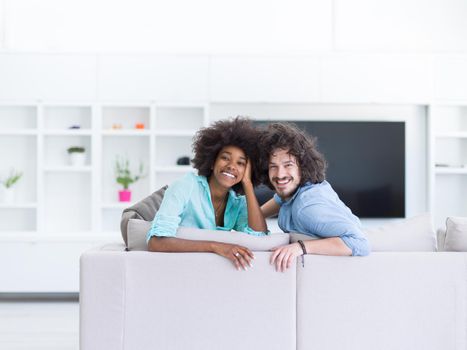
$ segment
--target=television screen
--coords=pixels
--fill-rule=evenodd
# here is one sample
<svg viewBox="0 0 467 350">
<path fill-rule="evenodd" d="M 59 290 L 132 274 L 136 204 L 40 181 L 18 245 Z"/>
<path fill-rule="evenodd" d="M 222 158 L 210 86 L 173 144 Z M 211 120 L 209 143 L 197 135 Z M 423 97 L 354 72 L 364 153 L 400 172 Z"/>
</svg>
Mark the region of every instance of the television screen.
<svg viewBox="0 0 467 350">
<path fill-rule="evenodd" d="M 344 203 L 360 218 L 396 218 L 405 217 L 405 122 L 358 122 L 336 121 L 297 121 L 293 123 L 318 139 L 318 149 L 325 157 L 328 163 L 326 178 Z M 263 202 L 272 197 L 273 192 L 264 186 L 257 188 L 259 202 Z M 257 124 L 265 124 L 268 122 L 257 122 Z"/>
</svg>

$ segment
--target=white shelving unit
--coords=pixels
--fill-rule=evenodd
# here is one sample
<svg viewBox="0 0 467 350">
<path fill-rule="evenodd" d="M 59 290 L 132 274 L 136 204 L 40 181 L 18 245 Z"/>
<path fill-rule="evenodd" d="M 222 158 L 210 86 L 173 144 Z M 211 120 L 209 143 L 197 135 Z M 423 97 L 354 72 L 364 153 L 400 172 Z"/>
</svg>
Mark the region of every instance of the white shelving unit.
<svg viewBox="0 0 467 350">
<path fill-rule="evenodd" d="M 25 174 L 18 183 L 16 200 L 12 203 L 0 203 L 0 216 L 13 219 L 0 224 L 0 237 L 10 237 L 13 232 L 19 239 L 34 236 L 34 240 L 48 239 L 51 235 L 65 241 L 80 239 L 118 237 L 121 211 L 179 176 L 194 170 L 190 165 L 177 165 L 177 159 L 184 157 L 192 158 L 191 146 L 192 138 L 198 129 L 208 124 L 207 103 L 185 105 L 149 102 L 140 103 L 97 103 L 93 102 L 75 103 L 29 102 L 10 104 L 0 104 L 0 148 L 10 150 L 0 165 L 0 176 L 5 177 L 13 167 Z M 132 202 L 118 202 L 119 185 L 115 180 L 114 166 L 117 158 L 129 159 L 131 171 L 137 171 L 141 162 L 144 167 L 144 178 L 131 185 Z M 74 145 L 86 148 L 86 162 L 84 166 L 73 166 L 69 164 L 67 149 Z"/>
<path fill-rule="evenodd" d="M 460 103 L 452 104 L 435 104 L 431 105 L 429 110 L 430 126 L 429 130 L 430 134 L 430 185 L 431 192 L 430 207 L 431 211 L 435 213 L 435 227 L 443 227 L 446 216 L 467 216 L 467 106 L 467 102 L 464 104 Z"/>
<path fill-rule="evenodd" d="M 110 240 L 121 241 L 119 224 L 122 210 L 185 173 L 194 171 L 190 165 L 177 164 L 177 160 L 187 157 L 192 158 L 192 138 L 197 130 L 222 117 L 239 114 L 252 115 L 260 119 L 282 120 L 291 110 L 295 120 L 315 118 L 340 119 L 343 110 L 353 107 L 336 105 L 331 114 L 323 115 L 323 106 L 318 104 L 296 106 L 292 104 L 282 105 L 234 103 L 225 104 L 213 103 L 185 104 L 145 101 L 134 103 L 84 101 L 58 102 L 24 101 L 20 103 L 0 102 L 0 149 L 4 150 L 0 164 L 0 178 L 6 177 L 12 167 L 25 173 L 17 186 L 16 202 L 0 204 L 0 240 L 12 253 L 3 259 L 20 264 L 26 255 L 43 262 L 45 256 L 62 253 L 67 262 L 53 270 L 47 261 L 37 265 L 37 272 L 44 280 L 48 278 L 55 281 L 65 278 L 61 288 L 44 283 L 40 290 L 31 283 L 17 284 L 16 274 L 8 274 L 2 291 L 77 291 L 76 279 L 71 282 L 67 277 L 72 273 L 77 277 L 79 256 L 83 250 Z M 426 130 L 412 120 L 428 107 L 429 135 L 428 163 L 428 182 L 429 186 L 428 197 L 415 209 L 428 207 L 435 215 L 435 227 L 444 227 L 445 216 L 467 216 L 467 167 L 462 166 L 467 164 L 467 103 L 419 105 L 416 113 L 384 106 L 383 118 L 405 118 L 407 131 L 414 138 L 417 130 Z M 119 186 L 115 180 L 114 166 L 117 156 L 128 158 L 132 171 L 137 171 L 140 161 L 144 164 L 145 178 L 130 186 L 133 200 L 125 204 L 118 201 Z M 413 166 L 407 178 L 412 180 L 426 171 L 414 161 L 416 151 L 426 152 L 421 141 L 407 145 L 408 161 Z M 71 146 L 86 147 L 87 158 L 84 166 L 74 167 L 69 164 L 67 150 Z M 365 106 L 349 113 L 348 118 L 374 118 L 381 115 L 379 107 Z M 413 192 L 413 180 L 408 188 L 407 197 L 419 198 L 421 193 L 425 194 L 425 185 Z M 23 267 L 24 276 L 30 275 L 30 266 Z"/>
</svg>

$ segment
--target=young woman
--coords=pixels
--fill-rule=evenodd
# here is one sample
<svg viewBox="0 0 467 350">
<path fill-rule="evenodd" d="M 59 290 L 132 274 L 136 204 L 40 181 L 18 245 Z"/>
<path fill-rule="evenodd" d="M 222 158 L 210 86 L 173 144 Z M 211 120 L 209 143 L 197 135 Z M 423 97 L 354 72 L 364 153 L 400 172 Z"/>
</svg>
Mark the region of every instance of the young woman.
<svg viewBox="0 0 467 350">
<path fill-rule="evenodd" d="M 255 196 L 253 186 L 259 182 L 254 170 L 256 163 L 256 143 L 258 139 L 258 132 L 248 119 L 238 117 L 231 120 L 218 121 L 211 126 L 200 130 L 195 136 L 193 146 L 194 155 L 193 165 L 198 171 L 198 175 L 191 173 L 171 184 L 165 194 L 160 208 L 155 217 L 147 237 L 149 250 L 160 252 L 213 252 L 231 260 L 237 268 L 248 269 L 254 254 L 246 247 L 212 241 L 196 241 L 177 238 L 176 233 L 179 226 L 221 230 L 234 230 L 253 235 L 265 235 L 267 231 L 266 223 Z"/>
</svg>

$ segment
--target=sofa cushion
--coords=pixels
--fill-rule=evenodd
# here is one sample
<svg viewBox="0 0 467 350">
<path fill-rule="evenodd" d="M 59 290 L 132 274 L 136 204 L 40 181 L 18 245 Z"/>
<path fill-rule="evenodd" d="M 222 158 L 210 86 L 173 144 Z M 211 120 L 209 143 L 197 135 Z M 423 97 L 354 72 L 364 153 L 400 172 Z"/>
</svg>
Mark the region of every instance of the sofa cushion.
<svg viewBox="0 0 467 350">
<path fill-rule="evenodd" d="M 389 224 L 379 227 L 368 227 L 363 230 L 369 241 L 373 251 L 437 251 L 437 242 L 436 235 L 432 226 L 430 214 L 423 214 L 411 218 L 405 219 L 400 222 Z"/>
<path fill-rule="evenodd" d="M 445 242 L 444 247 L 445 251 L 450 251 L 467 252 L 467 217 L 448 217 L 446 221 L 446 231 Z"/>
<path fill-rule="evenodd" d="M 289 243 L 289 235 L 282 233 L 273 233 L 266 236 L 253 236 L 242 232 L 213 230 L 201 229 L 185 227 L 179 227 L 177 231 L 177 238 L 196 240 L 203 240 L 214 241 L 239 245 L 244 246 L 254 251 L 268 251 L 276 247 Z M 132 250 L 147 251 L 146 236 L 151 227 L 152 222 L 135 219 L 130 219 L 128 223 L 128 250 Z"/>
<path fill-rule="evenodd" d="M 125 209 L 122 214 L 121 222 L 120 224 L 122 237 L 128 248 L 127 230 L 128 226 L 128 221 L 131 219 L 141 219 L 147 221 L 152 221 L 160 206 L 166 190 L 169 187 L 166 185 L 161 188 L 142 200 L 130 207 Z"/>
<path fill-rule="evenodd" d="M 379 227 L 372 227 L 364 228 L 363 231 L 368 239 L 372 251 L 437 251 L 437 240 L 431 222 L 430 214 L 421 215 L 406 219 L 400 222 L 389 224 Z M 293 233 L 290 241 L 295 242 L 300 239 L 303 240 L 316 239 L 316 237 L 308 236 L 303 234 Z"/>
</svg>

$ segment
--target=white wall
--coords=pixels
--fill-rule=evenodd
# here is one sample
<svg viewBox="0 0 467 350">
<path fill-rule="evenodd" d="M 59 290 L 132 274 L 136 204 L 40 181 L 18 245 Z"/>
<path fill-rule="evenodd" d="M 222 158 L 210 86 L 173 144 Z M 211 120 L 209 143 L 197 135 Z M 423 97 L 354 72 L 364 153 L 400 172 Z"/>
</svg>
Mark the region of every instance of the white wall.
<svg viewBox="0 0 467 350">
<path fill-rule="evenodd" d="M 402 53 L 453 52 L 465 53 L 467 49 L 467 2 L 459 0 L 290 0 L 286 2 L 279 0 L 174 0 L 170 1 L 160 0 L 90 0 L 72 1 L 50 0 L 0 0 L 4 4 L 5 20 L 5 38 L 2 49 L 12 50 L 110 52 L 200 53 L 204 54 L 235 53 L 246 54 L 263 53 L 271 54 L 284 53 L 352 52 Z"/>
</svg>

